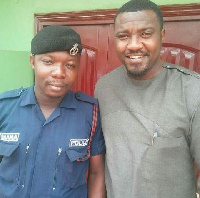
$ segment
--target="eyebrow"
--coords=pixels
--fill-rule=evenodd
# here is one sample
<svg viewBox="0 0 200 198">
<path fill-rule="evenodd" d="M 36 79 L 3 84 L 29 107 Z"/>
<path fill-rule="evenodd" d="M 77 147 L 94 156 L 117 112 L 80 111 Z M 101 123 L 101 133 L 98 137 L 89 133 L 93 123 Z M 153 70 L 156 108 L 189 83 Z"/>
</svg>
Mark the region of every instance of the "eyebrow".
<svg viewBox="0 0 200 198">
<path fill-rule="evenodd" d="M 155 28 L 153 27 L 146 27 L 141 29 L 142 31 L 151 30 L 155 30 Z"/>
<path fill-rule="evenodd" d="M 116 32 L 115 35 L 117 35 L 121 33 L 128 33 L 130 31 L 124 30 L 120 30 Z"/>
<path fill-rule="evenodd" d="M 139 29 L 139 31 L 153 30 L 155 30 L 155 28 L 150 26 L 148 27 L 147 27 Z M 128 33 L 129 31 L 125 29 L 126 30 L 120 30 L 115 33 L 115 35 L 117 35 L 121 33 Z"/>
</svg>

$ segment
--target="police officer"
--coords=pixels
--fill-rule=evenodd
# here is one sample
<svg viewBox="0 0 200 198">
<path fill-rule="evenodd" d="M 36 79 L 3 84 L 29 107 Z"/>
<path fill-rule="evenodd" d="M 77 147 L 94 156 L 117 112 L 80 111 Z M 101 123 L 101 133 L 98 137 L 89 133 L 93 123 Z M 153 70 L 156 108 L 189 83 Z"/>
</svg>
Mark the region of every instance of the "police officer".
<svg viewBox="0 0 200 198">
<path fill-rule="evenodd" d="M 0 198 L 83 198 L 90 197 L 94 198 L 105 197 L 104 180 L 104 171 L 103 154 L 105 150 L 105 146 L 100 123 L 97 100 L 80 92 L 74 93 L 71 88 L 77 77 L 79 67 L 82 48 L 81 40 L 79 34 L 69 27 L 65 26 L 49 26 L 42 29 L 32 40 L 30 62 L 34 71 L 35 79 L 34 85 L 25 89 L 21 88 L 0 94 L 0 155 L 1 159 L 0 168 Z"/>
</svg>

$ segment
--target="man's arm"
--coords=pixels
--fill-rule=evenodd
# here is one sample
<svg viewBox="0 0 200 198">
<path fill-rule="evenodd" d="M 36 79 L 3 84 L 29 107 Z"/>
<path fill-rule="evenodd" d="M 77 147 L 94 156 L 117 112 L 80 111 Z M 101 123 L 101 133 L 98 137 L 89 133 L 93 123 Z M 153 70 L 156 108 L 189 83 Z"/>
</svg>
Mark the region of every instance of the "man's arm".
<svg viewBox="0 0 200 198">
<path fill-rule="evenodd" d="M 100 155 L 92 156 L 90 158 L 90 163 L 88 177 L 88 198 L 104 198 L 106 197 L 105 186 L 105 177 L 104 158 L 104 154 L 98 154 Z"/>
<path fill-rule="evenodd" d="M 193 117 L 192 124 L 191 130 L 192 128 L 191 135 L 191 152 L 195 162 L 196 173 L 200 173 L 200 104 L 199 104 Z M 198 176 L 197 179 L 197 193 L 200 193 L 200 176 L 199 174 L 195 174 Z"/>
</svg>

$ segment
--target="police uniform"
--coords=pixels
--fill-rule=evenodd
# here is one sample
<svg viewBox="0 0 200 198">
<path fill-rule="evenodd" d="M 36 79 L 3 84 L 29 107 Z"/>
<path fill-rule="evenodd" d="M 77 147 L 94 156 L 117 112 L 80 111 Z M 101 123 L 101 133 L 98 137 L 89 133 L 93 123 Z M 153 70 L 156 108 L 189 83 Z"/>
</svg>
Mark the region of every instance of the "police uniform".
<svg viewBox="0 0 200 198">
<path fill-rule="evenodd" d="M 21 88 L 16 90 L 6 92 L 0 95 L 0 156 L 2 159 L 0 165 L 0 198 L 87 198 L 87 192 L 86 176 L 89 165 L 89 156 L 99 155 L 104 152 L 105 146 L 100 123 L 97 100 L 80 92 L 69 91 L 64 97 L 61 103 L 46 120 L 35 97 L 34 86 L 24 89 Z M 57 51 L 69 51 L 70 55 L 75 55 L 82 52 L 82 47 L 80 35 L 72 29 L 66 26 L 49 26 L 44 28 L 32 39 L 31 46 L 31 51 L 32 55 L 42 54 Z"/>
<path fill-rule="evenodd" d="M 19 198 L 48 198 L 52 197 L 67 198 L 87 198 L 86 174 L 89 164 L 89 160 L 81 161 L 76 160 L 80 158 L 84 158 L 87 154 L 87 149 L 91 131 L 93 112 L 93 105 L 98 103 L 96 100 L 80 92 L 76 93 L 70 91 L 63 100 L 50 117 L 46 121 L 34 96 L 33 86 L 27 89 L 19 89 L 7 92 L 0 95 L 0 107 L 1 111 L 0 116 L 0 154 L 3 158 L 0 164 L 0 197 Z M 97 155 L 103 152 L 105 148 L 104 141 L 100 125 L 100 120 L 98 114 L 96 130 L 91 143 L 91 155 Z"/>
</svg>

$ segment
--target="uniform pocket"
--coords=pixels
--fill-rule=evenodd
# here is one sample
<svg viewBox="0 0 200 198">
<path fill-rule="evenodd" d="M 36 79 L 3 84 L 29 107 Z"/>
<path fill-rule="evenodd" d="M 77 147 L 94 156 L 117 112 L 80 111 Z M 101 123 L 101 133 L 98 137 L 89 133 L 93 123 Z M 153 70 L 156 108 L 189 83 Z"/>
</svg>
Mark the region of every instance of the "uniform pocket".
<svg viewBox="0 0 200 198">
<path fill-rule="evenodd" d="M 81 161 L 77 161 L 77 159 L 82 158 L 84 158 L 87 154 L 87 146 L 83 147 L 76 147 L 78 148 L 72 147 L 67 147 L 66 149 L 65 156 L 66 154 L 65 159 L 64 173 L 65 173 L 64 177 L 65 185 L 70 188 L 76 188 L 81 185 L 85 184 L 86 180 L 85 178 L 87 169 L 89 164 L 89 160 Z"/>
<path fill-rule="evenodd" d="M 87 147 L 76 147 L 78 148 L 74 147 L 70 147 L 66 149 L 66 152 L 71 162 L 73 162 L 77 160 L 86 158 L 87 154 Z"/>
<path fill-rule="evenodd" d="M 0 177 L 8 181 L 13 181 L 13 182 L 18 180 L 19 176 L 19 158 L 18 151 L 19 143 L 18 143 L 0 142 L 0 156 L 2 156 L 2 160 L 0 164 Z"/>
</svg>

